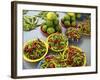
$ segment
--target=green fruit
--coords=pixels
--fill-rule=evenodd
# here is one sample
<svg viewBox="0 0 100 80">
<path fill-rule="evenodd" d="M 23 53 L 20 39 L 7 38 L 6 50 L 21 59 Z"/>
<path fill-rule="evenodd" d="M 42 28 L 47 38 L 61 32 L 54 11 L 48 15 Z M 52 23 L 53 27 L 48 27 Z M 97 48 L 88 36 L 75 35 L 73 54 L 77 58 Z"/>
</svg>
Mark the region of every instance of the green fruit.
<svg viewBox="0 0 100 80">
<path fill-rule="evenodd" d="M 55 20 L 54 23 L 55 26 L 59 25 L 59 20 Z"/>
<path fill-rule="evenodd" d="M 70 24 L 73 26 L 76 26 L 76 21 L 74 21 Z"/>
<path fill-rule="evenodd" d="M 70 26 L 70 21 L 64 21 L 64 25 L 66 26 Z"/>
<path fill-rule="evenodd" d="M 55 29 L 51 27 L 47 29 L 47 33 L 50 34 L 55 32 Z"/>
<path fill-rule="evenodd" d="M 66 20 L 70 20 L 70 17 L 67 13 L 64 17 L 64 22 Z"/>
<path fill-rule="evenodd" d="M 76 19 L 73 15 L 73 17 L 71 17 L 71 21 L 76 21 Z"/>
<path fill-rule="evenodd" d="M 57 32 L 61 32 L 61 27 L 60 26 L 56 26 L 56 28 L 55 28 Z"/>
<path fill-rule="evenodd" d="M 46 15 L 48 20 L 55 20 L 57 17 L 56 13 L 52 12 L 48 12 L 47 15 Z"/>
<path fill-rule="evenodd" d="M 47 25 L 43 25 L 42 28 L 42 29 L 45 33 L 47 30 Z"/>
<path fill-rule="evenodd" d="M 75 16 L 75 13 L 71 12 L 66 13 L 70 16 Z"/>
<path fill-rule="evenodd" d="M 50 27 L 53 26 L 54 26 L 53 23 L 53 21 L 47 20 L 46 23 L 46 25 Z"/>
</svg>

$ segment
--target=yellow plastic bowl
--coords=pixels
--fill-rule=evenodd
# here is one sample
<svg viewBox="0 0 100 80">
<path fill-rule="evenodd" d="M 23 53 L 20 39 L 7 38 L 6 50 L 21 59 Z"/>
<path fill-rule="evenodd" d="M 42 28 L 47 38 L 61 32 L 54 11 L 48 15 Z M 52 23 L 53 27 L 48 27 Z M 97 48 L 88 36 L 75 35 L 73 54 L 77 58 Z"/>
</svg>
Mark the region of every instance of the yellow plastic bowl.
<svg viewBox="0 0 100 80">
<path fill-rule="evenodd" d="M 83 66 L 86 66 L 86 54 L 84 52 L 83 56 L 84 54 L 84 62 Z M 71 45 L 71 47 L 75 48 L 81 51 L 82 53 L 82 49 L 76 46 Z M 65 53 L 67 49 L 68 51 L 68 47 L 66 47 L 63 53 L 64 56 Z M 67 56 L 68 58 L 68 53 Z"/>
<path fill-rule="evenodd" d="M 23 54 L 24 61 L 25 60 L 29 62 L 35 62 L 39 61 L 45 57 L 48 52 L 48 46 L 46 42 L 42 40 L 41 41 L 45 44 L 46 50 L 45 54 L 38 59 L 33 60 L 28 58 Z M 31 42 L 36 40 L 37 39 L 33 40 L 28 40 L 28 41 L 24 43 L 24 48 L 25 46 L 26 45 Z"/>
<path fill-rule="evenodd" d="M 51 36 L 53 36 L 57 34 L 58 35 L 59 34 L 63 36 L 65 36 L 63 34 L 56 32 L 58 33 L 54 33 L 50 35 L 47 37 L 47 41 L 46 41 L 49 46 L 48 42 L 49 43 L 48 41 Z M 68 40 L 67 43 L 65 47 L 65 48 L 64 48 L 60 50 L 56 50 L 52 48 L 50 48 L 51 50 L 55 52 L 59 52 L 64 50 L 68 45 Z"/>
</svg>

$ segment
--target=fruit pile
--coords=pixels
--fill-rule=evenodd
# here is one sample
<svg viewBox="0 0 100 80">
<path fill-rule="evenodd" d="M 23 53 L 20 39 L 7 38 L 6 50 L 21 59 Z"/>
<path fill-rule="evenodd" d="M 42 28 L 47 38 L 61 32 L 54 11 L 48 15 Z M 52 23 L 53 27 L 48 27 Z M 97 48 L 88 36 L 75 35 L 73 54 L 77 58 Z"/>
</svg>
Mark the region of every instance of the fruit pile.
<svg viewBox="0 0 100 80">
<path fill-rule="evenodd" d="M 78 42 L 83 35 L 88 36 L 91 34 L 90 22 L 90 18 L 88 14 L 87 15 L 82 13 L 79 13 L 67 12 L 63 18 L 61 20 L 61 25 L 66 28 L 66 30 L 65 34 L 69 39 L 71 42 Z"/>
<path fill-rule="evenodd" d="M 46 15 L 45 21 L 44 22 L 41 27 L 41 31 L 46 34 L 49 35 L 56 32 L 61 32 L 61 27 L 59 25 L 59 21 L 56 13 L 54 12 L 48 12 Z"/>
<path fill-rule="evenodd" d="M 72 27 L 76 27 L 76 17 L 75 13 L 66 13 L 66 15 L 62 18 L 61 23 L 65 28 Z"/>
</svg>

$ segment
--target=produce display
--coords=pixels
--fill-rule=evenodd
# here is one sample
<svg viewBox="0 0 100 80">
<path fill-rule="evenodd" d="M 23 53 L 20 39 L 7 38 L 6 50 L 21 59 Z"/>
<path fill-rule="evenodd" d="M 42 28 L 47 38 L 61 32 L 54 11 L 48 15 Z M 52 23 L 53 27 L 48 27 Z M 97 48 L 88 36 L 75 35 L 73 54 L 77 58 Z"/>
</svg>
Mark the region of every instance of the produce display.
<svg viewBox="0 0 100 80">
<path fill-rule="evenodd" d="M 46 55 L 48 51 L 48 47 L 46 43 L 43 41 L 39 39 L 35 40 L 31 40 L 25 43 L 24 44 L 24 51 L 23 49 L 24 55 L 24 59 L 29 62 L 35 62 L 40 60 Z"/>
<path fill-rule="evenodd" d="M 79 41 L 81 37 L 81 33 L 79 28 L 70 27 L 66 30 L 65 34 L 68 38 L 70 40 L 79 42 L 77 41 Z"/>
<path fill-rule="evenodd" d="M 72 67 L 85 66 L 86 64 L 86 54 L 84 52 L 83 53 L 81 49 L 75 46 L 68 46 L 65 50 L 64 52 L 63 50 L 63 54 L 59 55 L 47 55 L 44 60 L 41 61 L 39 65 L 40 68 L 53 68 L 68 67 Z"/>
<path fill-rule="evenodd" d="M 62 26 L 66 28 L 71 27 L 76 27 L 76 17 L 75 13 L 66 13 L 65 15 L 61 20 L 61 22 Z"/>
<path fill-rule="evenodd" d="M 23 19 L 23 30 L 25 31 L 29 31 L 35 29 L 37 27 L 37 23 L 38 21 L 36 17 L 34 16 L 24 16 Z"/>
<path fill-rule="evenodd" d="M 65 38 L 63 34 L 59 33 L 53 33 L 55 34 L 51 34 L 47 39 L 47 41 L 49 49 L 50 49 L 56 52 L 63 51 L 66 46 L 68 46 L 68 39 L 66 37 Z"/>
<path fill-rule="evenodd" d="M 41 68 L 54 68 L 58 67 L 57 62 L 58 62 L 57 57 L 58 56 L 53 55 L 50 55 L 46 56 L 43 62 L 40 62 L 42 63 L 38 66 Z"/>
<path fill-rule="evenodd" d="M 44 34 L 49 35 L 56 32 L 61 32 L 61 27 L 60 27 L 58 18 L 56 13 L 52 12 L 47 12 L 49 13 L 45 14 L 44 21 L 42 25 L 41 26 L 41 30 Z"/>
<path fill-rule="evenodd" d="M 85 36 L 90 36 L 91 34 L 91 29 L 90 20 L 84 20 L 84 21 L 79 23 L 78 26 L 81 30 L 81 33 Z"/>
<path fill-rule="evenodd" d="M 23 41 L 23 57 L 24 61 L 25 61 L 29 64 L 34 68 L 44 69 L 45 68 L 51 68 L 74 67 L 87 66 L 87 58 L 86 56 L 88 51 L 86 51 L 86 48 L 83 44 L 82 42 L 80 43 L 76 43 L 80 41 L 80 39 L 83 40 L 87 38 L 82 36 L 88 36 L 89 41 L 90 41 L 91 29 L 91 21 L 90 14 L 84 13 L 65 12 L 61 12 L 45 11 L 37 11 L 37 13 L 33 15 L 32 11 L 27 11 L 26 9 L 23 14 L 23 36 L 24 34 Z M 82 47 L 78 46 L 81 45 L 82 45 Z M 84 47 L 85 47 L 85 49 L 83 49 Z M 33 12 L 35 12 L 34 10 Z M 30 14 L 31 12 L 31 16 Z M 39 22 L 39 26 L 38 24 Z M 24 64 L 26 63 L 22 63 Z"/>
<path fill-rule="evenodd" d="M 44 60 L 41 61 L 38 66 L 40 67 L 38 68 L 54 68 L 67 67 L 66 60 L 67 59 L 63 59 L 62 60 L 61 55 L 47 55 Z"/>
<path fill-rule="evenodd" d="M 66 62 L 66 60 L 63 60 L 61 57 L 61 55 L 47 55 L 44 60 L 41 61 L 38 66 L 40 67 L 38 68 L 56 68 L 67 67 Z"/>
<path fill-rule="evenodd" d="M 67 66 L 73 66 L 71 67 L 81 66 L 85 66 L 86 64 L 86 57 L 85 52 L 82 51 L 79 47 L 73 46 L 68 46 L 70 47 L 66 48 L 63 54 L 64 54 L 64 58 L 67 58 L 66 62 Z"/>
</svg>

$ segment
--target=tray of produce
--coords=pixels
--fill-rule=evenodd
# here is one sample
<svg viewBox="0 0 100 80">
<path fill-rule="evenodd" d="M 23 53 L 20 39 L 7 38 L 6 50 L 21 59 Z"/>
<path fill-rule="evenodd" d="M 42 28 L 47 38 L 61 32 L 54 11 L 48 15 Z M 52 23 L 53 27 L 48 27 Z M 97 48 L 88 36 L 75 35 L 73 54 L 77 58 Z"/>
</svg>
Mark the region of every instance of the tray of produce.
<svg viewBox="0 0 100 80">
<path fill-rule="evenodd" d="M 42 11 L 26 10 L 28 11 L 23 11 L 23 69 L 38 69 L 53 68 L 78 67 L 86 66 L 90 66 L 92 64 L 90 63 L 91 57 L 90 51 L 91 41 L 91 27 L 90 23 L 91 21 L 90 14 L 84 13 L 65 12 L 47 11 Z"/>
</svg>

